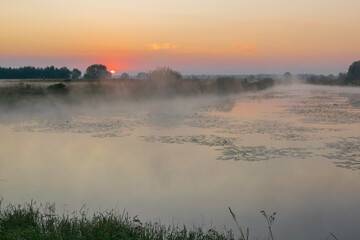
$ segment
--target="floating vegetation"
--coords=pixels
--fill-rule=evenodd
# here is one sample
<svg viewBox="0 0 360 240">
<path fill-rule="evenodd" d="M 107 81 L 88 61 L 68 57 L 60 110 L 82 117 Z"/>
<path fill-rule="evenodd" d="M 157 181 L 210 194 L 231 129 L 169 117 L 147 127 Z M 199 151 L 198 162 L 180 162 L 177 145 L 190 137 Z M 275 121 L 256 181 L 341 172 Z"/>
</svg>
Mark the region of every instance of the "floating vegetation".
<svg viewBox="0 0 360 240">
<path fill-rule="evenodd" d="M 239 146 L 241 147 L 233 146 L 228 146 L 223 149 L 219 149 L 223 154 L 216 159 L 221 160 L 234 160 L 239 161 L 237 160 L 252 161 L 263 161 L 278 158 L 287 157 L 304 159 L 312 156 L 313 152 L 308 150 L 304 148 L 269 148 L 265 146 Z"/>
<path fill-rule="evenodd" d="M 70 132 L 68 133 L 90 134 L 94 137 L 121 137 L 130 135 L 136 126 L 133 122 L 122 119 L 116 118 L 94 118 L 96 119 L 86 118 L 82 117 L 82 118 L 55 119 L 49 119 L 30 122 L 24 123 L 20 125 L 16 125 L 13 129 L 16 131 L 36 132 L 63 133 Z"/>
<path fill-rule="evenodd" d="M 349 94 L 336 94 L 332 95 L 328 93 L 330 95 L 320 95 L 316 96 L 308 97 L 301 101 L 300 100 L 300 104 L 296 104 L 287 106 L 287 112 L 296 114 L 302 118 L 304 122 L 309 123 L 315 123 L 338 124 L 352 124 L 357 123 L 360 119 L 360 110 L 355 107 L 359 95 Z"/>
<path fill-rule="evenodd" d="M 192 127 L 204 129 L 214 129 L 229 128 L 230 124 L 229 119 L 226 118 L 221 116 L 212 115 L 208 113 L 197 113 L 190 118 L 186 119 L 186 125 Z"/>
<path fill-rule="evenodd" d="M 147 142 L 153 142 L 170 143 L 175 144 L 194 143 L 199 145 L 212 146 L 228 146 L 233 145 L 234 142 L 239 141 L 238 139 L 234 138 L 228 138 L 212 135 L 207 136 L 205 135 L 195 135 L 193 136 L 162 136 L 158 137 L 152 136 L 149 137 L 145 136 L 141 136 L 140 138 Z"/>
<path fill-rule="evenodd" d="M 360 94 L 351 94 L 347 96 L 348 98 L 349 104 L 354 108 L 360 108 Z"/>
<path fill-rule="evenodd" d="M 290 111 L 297 114 L 304 116 L 304 121 L 308 123 L 318 123 L 339 124 L 350 124 L 357 123 L 360 119 L 360 111 L 351 111 L 345 108 L 341 108 L 337 105 L 331 104 L 317 104 L 315 105 L 302 105 L 292 106 Z"/>
<path fill-rule="evenodd" d="M 211 112 L 215 111 L 220 112 L 229 112 L 235 107 L 237 100 L 241 100 L 240 99 L 236 99 L 234 98 L 232 99 L 224 99 L 216 102 L 212 104 L 206 104 L 201 106 L 202 111 L 207 112 Z"/>
<path fill-rule="evenodd" d="M 304 159 L 311 156 L 312 152 L 307 150 L 304 148 L 271 148 L 264 146 L 239 146 L 240 139 L 235 138 L 223 137 L 212 135 L 207 136 L 205 135 L 196 135 L 194 136 L 162 136 L 158 137 L 152 136 L 149 137 L 143 136 L 140 138 L 147 142 L 158 142 L 172 144 L 177 144 L 192 143 L 205 146 L 214 147 L 221 147 L 219 148 L 213 148 L 221 153 L 217 158 L 217 160 L 230 160 L 259 161 L 263 161 L 276 158 L 286 157 L 290 157 Z"/>
<path fill-rule="evenodd" d="M 331 152 L 324 155 L 323 156 L 329 159 L 334 160 L 334 164 L 338 167 L 354 170 L 360 170 L 360 137 L 348 137 L 350 138 L 343 139 L 339 141 L 325 144 L 327 147 L 334 150 L 334 152 Z"/>
<path fill-rule="evenodd" d="M 301 126 L 294 126 L 293 124 L 289 123 L 271 120 L 256 120 L 256 121 L 241 123 L 236 124 L 236 122 L 232 123 L 226 128 L 217 131 L 218 133 L 233 134 L 241 135 L 242 134 L 268 134 L 272 140 L 286 141 L 297 141 L 320 140 L 321 136 L 314 134 L 315 133 L 326 130 L 327 129 L 321 128 Z"/>
</svg>

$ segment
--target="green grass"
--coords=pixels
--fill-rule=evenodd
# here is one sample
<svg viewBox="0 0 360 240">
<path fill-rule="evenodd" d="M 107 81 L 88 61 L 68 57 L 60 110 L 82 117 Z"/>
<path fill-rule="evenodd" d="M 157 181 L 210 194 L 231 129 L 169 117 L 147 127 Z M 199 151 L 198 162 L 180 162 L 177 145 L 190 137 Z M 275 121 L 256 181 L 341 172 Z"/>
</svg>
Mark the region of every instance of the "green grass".
<svg viewBox="0 0 360 240">
<path fill-rule="evenodd" d="M 214 240 L 221 239 L 236 239 L 231 230 L 224 232 L 219 232 L 213 229 L 206 231 L 200 228 L 189 229 L 185 227 L 171 227 L 160 224 L 156 222 L 142 222 L 136 217 L 131 217 L 126 213 L 118 213 L 114 211 L 109 211 L 101 213 L 96 213 L 89 217 L 86 212 L 81 210 L 78 214 L 66 215 L 59 215 L 55 213 L 55 204 L 47 204 L 43 206 L 39 206 L 33 202 L 32 203 L 21 205 L 16 205 L 10 204 L 5 207 L 0 206 L 0 240 L 15 240 L 27 239 L 32 240 L 69 239 L 82 239 L 86 240 L 99 239 L 137 239 L 141 240 L 154 239 L 167 239 L 171 240 L 194 239 Z"/>
<path fill-rule="evenodd" d="M 55 204 L 38 205 L 34 202 L 18 205 L 10 204 L 4 207 L 0 198 L 0 240 L 101 240 L 128 240 L 132 239 L 141 240 L 203 240 L 249 240 L 249 231 L 248 227 L 245 232 L 238 222 L 235 214 L 229 206 L 230 214 L 236 224 L 239 236 L 235 235 L 232 230 L 225 230 L 221 232 L 213 228 L 206 231 L 200 227 L 194 227 L 190 229 L 184 226 L 180 227 L 163 225 L 157 222 L 141 222 L 137 216 L 131 217 L 125 212 L 120 213 L 113 210 L 95 213 L 90 215 L 82 208 L 79 212 L 75 212 L 70 215 L 66 214 L 60 215 L 55 212 Z M 268 235 L 263 239 L 275 240 L 272 230 L 272 226 L 275 220 L 275 212 L 269 216 L 265 211 L 260 211 L 267 221 Z M 338 239 L 331 231 L 326 239 Z"/>
</svg>

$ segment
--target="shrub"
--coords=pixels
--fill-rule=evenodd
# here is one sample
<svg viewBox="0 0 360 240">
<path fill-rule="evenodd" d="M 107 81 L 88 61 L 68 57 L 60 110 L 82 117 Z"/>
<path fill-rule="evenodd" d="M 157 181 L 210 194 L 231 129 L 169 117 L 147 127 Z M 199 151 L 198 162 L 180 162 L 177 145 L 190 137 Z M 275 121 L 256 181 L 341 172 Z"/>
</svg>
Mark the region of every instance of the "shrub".
<svg viewBox="0 0 360 240">
<path fill-rule="evenodd" d="M 57 94 L 67 94 L 69 93 L 69 89 L 62 83 L 57 83 L 59 84 L 54 84 L 47 87 L 47 91 L 50 93 Z"/>
</svg>

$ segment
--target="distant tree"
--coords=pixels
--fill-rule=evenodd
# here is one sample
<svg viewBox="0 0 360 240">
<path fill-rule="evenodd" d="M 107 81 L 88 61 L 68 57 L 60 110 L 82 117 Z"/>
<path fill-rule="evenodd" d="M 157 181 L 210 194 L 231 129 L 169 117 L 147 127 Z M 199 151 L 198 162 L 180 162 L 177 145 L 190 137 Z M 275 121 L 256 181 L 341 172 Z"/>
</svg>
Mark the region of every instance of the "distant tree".
<svg viewBox="0 0 360 240">
<path fill-rule="evenodd" d="M 360 60 L 352 63 L 349 67 L 346 78 L 346 82 L 349 83 L 359 83 L 360 85 Z"/>
<path fill-rule="evenodd" d="M 68 68 L 64 67 L 63 67 L 59 69 L 54 67 L 55 66 L 49 66 L 51 67 L 46 67 L 46 68 L 42 70 L 41 78 L 47 78 L 51 79 L 58 78 L 70 78 L 71 74 L 71 72 Z M 31 71 L 33 70 L 27 69 L 25 71 Z M 41 71 L 41 69 L 38 70 Z"/>
<path fill-rule="evenodd" d="M 146 75 L 148 74 L 144 72 L 140 72 L 136 75 L 136 79 L 146 79 L 148 75 Z"/>
<path fill-rule="evenodd" d="M 59 78 L 57 79 L 66 78 L 70 78 L 71 74 L 71 71 L 65 67 L 59 68 L 61 69 L 56 68 L 53 66 L 42 68 L 37 68 L 30 66 L 24 66 L 26 67 L 14 68 L 0 68 L 0 78 L 2 79 L 6 78 L 11 79 L 54 79 Z"/>
<path fill-rule="evenodd" d="M 111 78 L 111 73 L 108 71 L 106 66 L 101 64 L 96 64 L 89 66 L 86 70 L 86 72 L 84 76 L 84 78 L 89 79 L 107 79 Z"/>
<path fill-rule="evenodd" d="M 55 67 L 53 66 L 49 66 L 51 67 L 46 67 L 43 71 L 43 78 L 56 78 L 55 69 Z"/>
<path fill-rule="evenodd" d="M 345 73 L 339 73 L 338 76 L 339 81 L 343 83 L 346 81 L 347 74 Z"/>
<path fill-rule="evenodd" d="M 220 77 L 216 78 L 216 85 L 218 93 L 224 94 L 226 93 L 233 92 L 235 89 L 235 79 L 232 77 Z"/>
<path fill-rule="evenodd" d="M 168 67 L 158 67 L 154 70 L 152 70 L 147 74 L 149 79 L 164 78 L 175 79 L 180 80 L 178 79 L 182 79 L 182 74 L 181 76 L 180 72 L 174 70 Z"/>
<path fill-rule="evenodd" d="M 63 78 L 67 79 L 71 77 L 71 72 L 68 68 L 64 67 L 60 68 L 60 69 L 56 71 L 56 78 Z"/>
<path fill-rule="evenodd" d="M 307 78 L 306 81 L 306 82 L 310 84 L 327 85 L 343 85 L 344 83 L 344 77 L 340 72 L 339 77 L 337 77 L 333 75 L 323 76 L 325 75 L 313 75 Z"/>
<path fill-rule="evenodd" d="M 286 72 L 286 74 L 285 72 L 283 76 L 284 80 L 289 81 L 291 81 L 293 76 L 292 75 L 290 72 Z"/>
<path fill-rule="evenodd" d="M 121 74 L 120 78 L 123 79 L 129 79 L 130 78 L 129 74 L 128 74 L 124 72 L 124 73 Z"/>
<path fill-rule="evenodd" d="M 159 67 L 154 70 L 149 71 L 148 75 L 147 73 L 148 78 L 147 78 L 150 83 L 154 86 L 161 87 L 179 87 L 180 81 L 178 81 L 182 79 L 182 75 L 178 72 L 168 67 Z"/>
<path fill-rule="evenodd" d="M 255 76 L 254 75 L 250 75 L 250 76 L 246 78 L 246 82 L 250 83 L 257 82 L 257 80 Z"/>
<path fill-rule="evenodd" d="M 74 68 L 71 73 L 71 78 L 74 79 L 79 79 L 80 78 L 82 73 L 81 72 L 81 71 L 75 68 Z"/>
<path fill-rule="evenodd" d="M 274 86 L 275 82 L 274 79 L 270 78 L 263 78 L 265 79 L 261 79 L 257 84 L 258 90 L 261 90 Z"/>
</svg>

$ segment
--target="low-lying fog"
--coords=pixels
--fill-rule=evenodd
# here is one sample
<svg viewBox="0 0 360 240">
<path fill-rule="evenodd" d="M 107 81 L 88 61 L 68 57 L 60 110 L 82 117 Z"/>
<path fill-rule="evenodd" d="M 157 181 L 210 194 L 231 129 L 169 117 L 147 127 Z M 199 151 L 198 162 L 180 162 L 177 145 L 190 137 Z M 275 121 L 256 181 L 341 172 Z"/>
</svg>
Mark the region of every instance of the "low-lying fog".
<svg viewBox="0 0 360 240">
<path fill-rule="evenodd" d="M 357 239 L 359 235 L 360 197 L 360 93 L 358 88 L 303 85 L 276 86 L 263 91 L 225 95 L 210 95 L 152 99 L 118 100 L 99 97 L 65 100 L 60 97 L 33 98 L 13 105 L 0 104 L 0 196 L 7 202 L 18 203 L 29 202 L 33 199 L 39 202 L 55 202 L 59 212 L 79 210 L 84 203 L 90 212 L 116 208 L 120 213 L 125 209 L 133 216 L 138 215 L 143 220 L 160 221 L 165 224 L 202 225 L 205 229 L 215 225 L 219 229 L 236 227 L 227 209 L 229 205 L 234 210 L 241 225 L 250 229 L 250 239 L 264 239 L 267 233 L 267 225 L 260 211 L 277 212 L 273 230 L 275 239 L 326 239 L 330 231 L 340 239 Z"/>
</svg>

